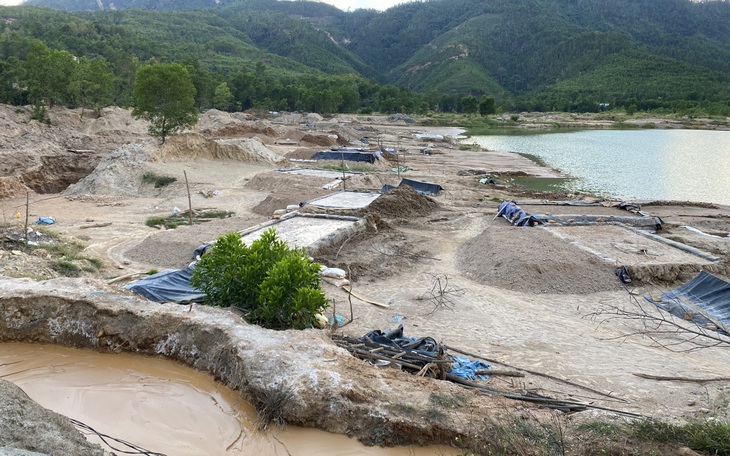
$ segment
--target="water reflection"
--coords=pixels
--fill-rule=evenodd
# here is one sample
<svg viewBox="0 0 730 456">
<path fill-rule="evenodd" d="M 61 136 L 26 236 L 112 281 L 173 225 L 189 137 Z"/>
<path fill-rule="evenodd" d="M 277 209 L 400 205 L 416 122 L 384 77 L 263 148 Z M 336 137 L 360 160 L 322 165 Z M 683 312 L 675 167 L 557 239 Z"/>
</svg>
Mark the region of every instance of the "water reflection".
<svg viewBox="0 0 730 456">
<path fill-rule="evenodd" d="M 590 192 L 618 198 L 682 200 L 730 204 L 730 132 L 722 131 L 676 130 L 591 130 L 562 133 L 519 135 L 474 136 L 468 140 L 492 150 L 504 150 L 529 154 L 539 157 L 548 165 L 576 179 L 566 184 L 568 190 Z"/>
</svg>

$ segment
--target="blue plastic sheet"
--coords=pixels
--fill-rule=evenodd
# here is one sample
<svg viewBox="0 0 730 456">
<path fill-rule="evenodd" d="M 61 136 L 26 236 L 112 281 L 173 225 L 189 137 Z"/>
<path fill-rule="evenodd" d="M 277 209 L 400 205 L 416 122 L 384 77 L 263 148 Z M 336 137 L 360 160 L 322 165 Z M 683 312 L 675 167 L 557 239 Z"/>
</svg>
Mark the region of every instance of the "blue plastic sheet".
<svg viewBox="0 0 730 456">
<path fill-rule="evenodd" d="M 486 370 L 490 370 L 491 366 L 479 360 L 475 361 L 465 357 L 455 356 L 451 355 L 454 362 L 452 369 L 449 373 L 468 380 L 473 380 L 477 379 L 482 380 L 487 380 L 489 376 L 481 374 L 476 374 L 477 371 Z"/>
<path fill-rule="evenodd" d="M 534 226 L 540 222 L 532 215 L 526 213 L 523 209 L 511 202 L 504 201 L 500 205 L 497 215 L 503 217 L 516 226 Z"/>
<path fill-rule="evenodd" d="M 55 223 L 55 221 L 53 218 L 49 217 L 39 217 L 37 221 L 36 222 L 37 225 L 51 225 Z"/>
</svg>

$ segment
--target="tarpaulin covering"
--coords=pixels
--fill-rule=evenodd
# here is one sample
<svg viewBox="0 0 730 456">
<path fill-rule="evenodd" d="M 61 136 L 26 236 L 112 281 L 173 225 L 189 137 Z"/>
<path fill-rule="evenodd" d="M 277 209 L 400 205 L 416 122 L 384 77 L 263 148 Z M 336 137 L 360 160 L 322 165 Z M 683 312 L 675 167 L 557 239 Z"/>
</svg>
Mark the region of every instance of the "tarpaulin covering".
<svg viewBox="0 0 730 456">
<path fill-rule="evenodd" d="M 440 346 L 438 342 L 431 337 L 412 338 L 404 336 L 403 326 L 399 325 L 397 329 L 386 332 L 379 330 L 370 331 L 361 338 L 362 341 L 368 340 L 380 344 L 402 349 L 412 350 L 427 357 L 436 358 L 439 356 Z M 470 358 L 449 355 L 454 362 L 451 366 L 449 373 L 462 378 L 470 380 L 478 379 L 485 380 L 489 377 L 481 374 L 477 375 L 476 372 L 491 369 L 491 366 L 479 360 L 473 362 Z"/>
<path fill-rule="evenodd" d="M 660 308 L 674 315 L 686 320 L 690 320 L 705 328 L 716 330 L 726 335 L 730 335 L 728 328 L 730 328 L 730 283 L 702 270 L 698 275 L 688 282 L 671 291 L 663 294 L 657 300 L 647 295 L 645 299 Z"/>
<path fill-rule="evenodd" d="M 444 189 L 440 186 L 441 185 L 411 180 L 409 179 L 402 179 L 399 186 L 403 186 L 405 185 L 409 186 L 419 193 L 426 195 L 437 195 Z"/>
<path fill-rule="evenodd" d="M 149 299 L 156 302 L 173 302 L 181 304 L 187 304 L 193 302 L 202 302 L 204 299 L 204 294 L 191 286 L 190 281 L 192 274 L 193 267 L 189 266 L 185 268 L 178 270 L 169 269 L 128 284 L 124 288 L 128 289 Z"/>
<path fill-rule="evenodd" d="M 371 164 L 375 163 L 376 158 L 374 154 L 369 152 L 338 151 L 321 151 L 314 154 L 311 158 L 317 160 L 342 160 L 359 162 L 363 162 Z"/>
<path fill-rule="evenodd" d="M 500 205 L 497 215 L 503 217 L 516 226 L 534 226 L 539 223 L 536 218 L 528 213 L 512 202 L 503 201 Z"/>
</svg>

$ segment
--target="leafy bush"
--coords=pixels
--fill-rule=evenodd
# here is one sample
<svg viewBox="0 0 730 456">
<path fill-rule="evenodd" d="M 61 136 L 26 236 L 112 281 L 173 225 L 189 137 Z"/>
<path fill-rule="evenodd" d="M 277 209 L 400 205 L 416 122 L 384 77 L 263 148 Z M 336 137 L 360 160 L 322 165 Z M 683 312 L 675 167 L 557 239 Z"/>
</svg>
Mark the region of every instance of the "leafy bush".
<svg viewBox="0 0 730 456">
<path fill-rule="evenodd" d="M 162 176 L 150 171 L 143 174 L 142 179 L 142 183 L 154 184 L 154 188 L 161 188 L 166 186 L 178 180 L 174 177 L 168 176 Z"/>
<path fill-rule="evenodd" d="M 304 249 L 289 248 L 285 242 L 278 238 L 275 229 L 268 229 L 249 247 L 242 243 L 239 233 L 232 233 L 219 237 L 214 246 L 200 261 L 194 269 L 191 284 L 206 294 L 206 304 L 225 307 L 232 306 L 244 309 L 247 321 L 273 329 L 301 329 L 314 326 L 314 318 L 327 307 L 327 301 L 320 287 L 317 272 L 320 267 L 306 256 Z"/>
<path fill-rule="evenodd" d="M 52 269 L 62 275 L 68 277 L 80 277 L 81 268 L 75 264 L 71 261 L 66 259 L 57 259 L 51 266 Z"/>
</svg>

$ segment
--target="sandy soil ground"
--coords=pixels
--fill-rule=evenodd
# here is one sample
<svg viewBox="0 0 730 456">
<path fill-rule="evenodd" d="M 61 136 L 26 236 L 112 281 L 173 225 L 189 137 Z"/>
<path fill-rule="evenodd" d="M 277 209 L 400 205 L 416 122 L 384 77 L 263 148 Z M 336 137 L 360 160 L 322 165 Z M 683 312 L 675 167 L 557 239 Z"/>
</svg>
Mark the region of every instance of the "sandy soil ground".
<svg viewBox="0 0 730 456">
<path fill-rule="evenodd" d="M 399 147 L 409 171 L 400 176 L 439 184 L 445 189 L 432 203 L 416 199 L 399 212 L 375 205 L 370 211 L 382 219 L 378 232 L 359 235 L 320 254 L 318 260 L 350 271 L 356 293 L 389 305 L 386 309 L 352 298 L 354 321 L 339 331 L 356 337 L 374 329 L 391 329 L 403 324 L 407 336 L 427 336 L 488 359 L 548 376 L 530 374 L 519 380 L 492 379 L 495 385 L 585 401 L 596 405 L 674 420 L 684 420 L 698 416 L 727 416 L 730 390 L 724 382 L 658 382 L 634 374 L 702 378 L 726 376 L 730 353 L 727 345 L 696 350 L 685 344 L 667 348 L 681 336 L 672 334 L 656 339 L 626 336 L 643 330 L 641 323 L 604 314 L 616 308 L 636 308 L 644 294 L 655 294 L 691 277 L 695 270 L 683 269 L 669 279 L 645 273 L 643 283 L 627 288 L 618 281 L 612 265 L 538 228 L 514 228 L 502 219 L 493 220 L 500 200 L 528 196 L 537 201 L 555 196 L 518 192 L 498 186 L 481 184 L 471 170 L 549 177 L 557 175 L 520 156 L 508 152 L 459 150 L 457 141 L 429 144 L 413 136 L 429 129 L 384 123 L 382 119 L 332 119 L 320 124 L 293 119 L 285 124 L 264 124 L 216 112 L 203 119 L 200 134 L 213 141 L 219 129 L 226 138 L 254 138 L 276 157 L 302 156 L 301 138 L 306 134 L 322 137 L 335 134 L 345 143 L 367 136 L 387 147 Z M 330 192 L 322 189 L 323 179 L 273 173 L 282 163 L 231 156 L 215 159 L 211 146 L 200 145 L 204 150 L 193 157 L 184 151 L 145 161 L 122 178 L 136 180 L 143 170 L 177 177 L 176 183 L 159 190 L 139 184 L 137 195 L 113 194 L 32 194 L 30 198 L 30 219 L 50 215 L 57 220 L 52 230 L 86 243 L 85 255 L 102 258 L 106 265 L 100 276 L 110 279 L 158 269 L 186 266 L 197 246 L 229 231 L 244 229 L 266 220 L 270 211 Z M 700 235 L 683 227 L 690 225 L 709 233 L 727 236 L 730 231 L 730 207 L 648 204 L 642 209 L 665 220 L 665 235 L 723 258 L 715 271 L 726 278 L 730 239 Z M 235 211 L 234 217 L 173 230 L 161 230 L 144 225 L 149 217 L 171 214 L 174 207 L 185 209 L 188 204 L 183 171 L 188 177 L 194 207 Z M 400 178 L 390 170 L 392 163 L 376 165 L 358 187 L 376 189 L 385 184 L 397 184 Z M 2 274 L 21 274 L 35 260 L 4 252 Z M 0 200 L 6 223 L 18 225 L 13 215 L 24 211 L 25 195 Z M 324 285 L 338 313 L 349 317 L 349 300 L 344 290 Z M 572 211 L 615 216 L 617 208 L 560 208 L 554 211 Z M 615 245 L 624 242 L 620 233 L 610 233 Z M 215 189 L 221 193 L 212 199 L 200 194 Z M 423 147 L 432 149 L 432 156 L 420 153 Z M 414 205 L 425 210 L 407 213 Z"/>
</svg>

